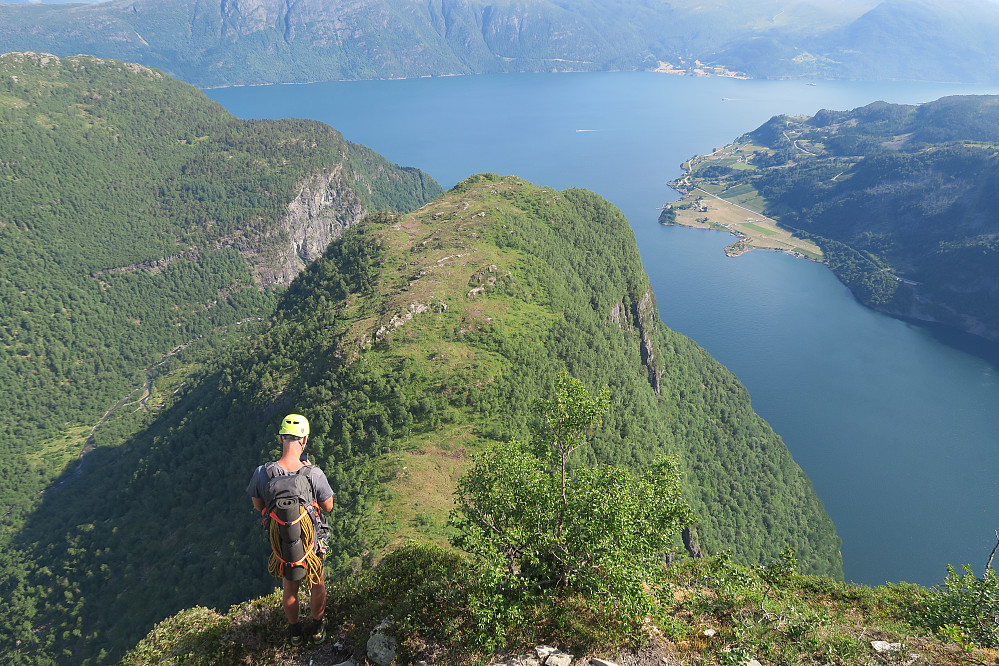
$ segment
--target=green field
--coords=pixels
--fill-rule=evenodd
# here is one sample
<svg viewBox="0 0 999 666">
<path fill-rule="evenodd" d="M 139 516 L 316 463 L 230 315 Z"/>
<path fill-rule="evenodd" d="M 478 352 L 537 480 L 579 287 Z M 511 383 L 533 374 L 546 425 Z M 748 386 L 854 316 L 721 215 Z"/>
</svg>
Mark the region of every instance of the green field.
<svg viewBox="0 0 999 666">
<path fill-rule="evenodd" d="M 749 229 L 767 236 L 773 236 L 778 235 L 779 232 L 775 230 L 762 227 L 756 224 L 750 223 L 744 223 L 740 225 L 742 228 Z"/>
</svg>

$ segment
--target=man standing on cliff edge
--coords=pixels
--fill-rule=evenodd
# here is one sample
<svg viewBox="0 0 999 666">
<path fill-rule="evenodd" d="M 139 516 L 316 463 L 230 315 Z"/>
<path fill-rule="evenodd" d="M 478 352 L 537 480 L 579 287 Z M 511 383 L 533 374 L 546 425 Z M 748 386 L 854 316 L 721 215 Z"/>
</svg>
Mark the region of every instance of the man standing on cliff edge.
<svg viewBox="0 0 999 666">
<path fill-rule="evenodd" d="M 282 605 L 289 623 L 288 638 L 290 646 L 302 645 L 305 635 L 318 644 L 326 639 L 325 620 L 326 591 L 323 575 L 323 559 L 328 546 L 329 528 L 323 513 L 331 511 L 334 505 L 333 492 L 325 473 L 306 459 L 304 452 L 310 431 L 308 420 L 300 414 L 290 414 L 284 418 L 278 434 L 282 447 L 282 456 L 277 460 L 257 467 L 246 490 L 255 508 L 263 514 L 269 511 L 272 525 L 271 544 L 275 544 L 274 533 L 277 529 L 273 509 L 267 505 L 275 483 L 282 484 L 300 480 L 287 478 L 299 475 L 309 480 L 306 488 L 311 488 L 311 497 L 303 498 L 303 505 L 312 520 L 312 548 L 301 560 L 307 562 L 307 579 L 311 585 L 309 606 L 313 620 L 306 632 L 299 622 L 299 603 L 298 594 L 301 580 L 290 580 L 285 567 L 289 563 L 282 560 L 277 547 L 269 565 L 270 574 L 283 578 L 283 592 Z"/>
</svg>

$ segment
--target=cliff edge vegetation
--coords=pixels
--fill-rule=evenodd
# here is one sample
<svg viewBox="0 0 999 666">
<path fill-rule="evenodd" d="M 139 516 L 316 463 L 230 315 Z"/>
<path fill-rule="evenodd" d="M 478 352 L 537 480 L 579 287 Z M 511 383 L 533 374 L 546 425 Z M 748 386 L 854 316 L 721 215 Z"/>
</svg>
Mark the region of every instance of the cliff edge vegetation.
<svg viewBox="0 0 999 666">
<path fill-rule="evenodd" d="M 528 595 L 500 607 L 494 590 L 466 558 L 425 543 L 412 543 L 390 553 L 379 566 L 357 577 L 333 581 L 326 613 L 334 630 L 331 642 L 294 649 L 284 646 L 285 623 L 277 593 L 236 605 L 224 613 L 198 606 L 163 621 L 123 658 L 122 666 L 175 665 L 232 666 L 249 662 L 286 666 L 305 664 L 398 664 L 520 666 L 539 664 L 573 666 L 711 666 L 791 664 L 836 664 L 844 666 L 899 666 L 922 663 L 946 666 L 995 663 L 999 657 L 995 602 L 999 579 L 991 570 L 983 576 L 953 571 L 941 585 L 928 589 L 902 583 L 870 588 L 797 573 L 791 552 L 757 568 L 739 565 L 724 555 L 681 561 L 646 573 L 646 613 L 639 617 L 607 605 L 601 597 L 562 592 Z"/>
</svg>

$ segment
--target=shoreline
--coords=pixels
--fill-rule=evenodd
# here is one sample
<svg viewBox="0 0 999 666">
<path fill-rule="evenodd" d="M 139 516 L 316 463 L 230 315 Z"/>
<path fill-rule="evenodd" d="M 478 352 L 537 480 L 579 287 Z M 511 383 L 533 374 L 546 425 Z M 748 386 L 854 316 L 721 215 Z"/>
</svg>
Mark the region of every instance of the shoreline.
<svg viewBox="0 0 999 666">
<path fill-rule="evenodd" d="M 669 226 L 682 226 L 695 229 L 710 229 L 729 232 L 737 239 L 723 248 L 728 257 L 737 257 L 753 250 L 769 250 L 825 264 L 821 248 L 813 242 L 796 237 L 790 232 L 780 227 L 777 221 L 741 204 L 726 199 L 694 185 L 689 190 L 677 189 L 684 196 L 678 201 L 666 205 L 673 211 L 672 220 L 660 218 L 660 223 Z"/>
<path fill-rule="evenodd" d="M 505 71 L 427 74 L 408 76 L 398 76 L 359 78 L 336 78 L 301 81 L 280 81 L 210 85 L 195 85 L 202 91 L 234 88 L 291 85 L 309 85 L 323 83 L 341 83 L 383 81 L 403 81 L 433 78 L 445 78 L 502 74 L 569 74 L 643 72 L 697 78 L 724 78 L 750 80 L 754 77 L 741 73 L 727 71 L 719 72 L 704 71 L 700 69 L 688 70 L 676 68 L 664 68 L 668 63 L 660 63 L 656 68 L 626 69 L 597 69 L 550 71 Z"/>
<path fill-rule="evenodd" d="M 812 241 L 798 237 L 762 212 L 766 203 L 754 188 L 743 183 L 733 187 L 726 176 L 705 179 L 697 176 L 705 166 L 726 171 L 754 169 L 752 162 L 756 146 L 737 141 L 713 150 L 709 155 L 697 155 L 682 163 L 683 175 L 666 183 L 682 196 L 679 201 L 665 204 L 659 219 L 660 223 L 697 228 L 724 230 L 735 236 L 736 240 L 723 248 L 728 257 L 737 257 L 755 249 L 771 250 L 825 264 L 824 256 L 820 247 Z"/>
<path fill-rule="evenodd" d="M 746 235 L 741 232 L 727 228 L 692 224 L 686 224 L 678 222 L 659 222 L 663 226 L 681 227 L 696 230 L 704 230 L 725 232 L 735 237 L 736 241 L 725 246 L 723 250 L 728 258 L 736 258 L 754 250 L 774 252 L 817 263 L 827 265 L 824 259 L 813 257 L 796 250 L 769 246 L 755 245 L 750 242 L 742 247 L 736 247 L 750 240 Z"/>
</svg>

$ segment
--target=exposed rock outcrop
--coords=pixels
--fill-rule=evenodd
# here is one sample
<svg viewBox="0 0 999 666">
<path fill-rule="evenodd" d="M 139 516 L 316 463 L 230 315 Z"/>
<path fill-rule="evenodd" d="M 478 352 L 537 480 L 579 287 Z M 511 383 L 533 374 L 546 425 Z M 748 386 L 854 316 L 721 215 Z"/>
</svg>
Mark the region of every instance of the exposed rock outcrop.
<svg viewBox="0 0 999 666">
<path fill-rule="evenodd" d="M 579 666 L 590 663 L 589 659 L 574 661 L 574 656 L 552 647 L 544 645 L 538 645 L 529 652 L 525 654 L 508 657 L 501 661 L 494 661 L 492 666 L 571 666 L 575 664 Z"/>
<path fill-rule="evenodd" d="M 395 663 L 399 648 L 399 643 L 391 633 L 391 621 L 385 619 L 372 631 L 366 646 L 367 659 L 377 666 L 390 666 Z"/>
<path fill-rule="evenodd" d="M 259 283 L 263 285 L 288 285 L 307 263 L 319 257 L 325 250 L 331 241 L 338 237 L 348 228 L 362 219 L 368 212 L 354 190 L 348 183 L 349 173 L 340 165 L 334 169 L 314 175 L 301 183 L 298 196 L 289 204 L 286 215 L 262 235 L 259 242 L 243 253 L 253 265 Z"/>
<path fill-rule="evenodd" d="M 699 541 L 696 526 L 690 525 L 683 529 L 681 536 L 685 548 L 689 556 L 694 559 L 703 558 L 704 554 Z"/>
<path fill-rule="evenodd" d="M 613 306 L 608 314 L 608 319 L 620 328 L 631 327 L 638 333 L 640 340 L 640 352 L 643 365 L 647 368 L 650 383 L 657 395 L 661 392 L 660 383 L 662 372 L 661 363 L 657 357 L 653 341 L 658 319 L 658 312 L 654 294 L 650 290 L 645 292 L 637 302 L 632 302 L 629 307 L 623 302 L 617 303 Z"/>
<path fill-rule="evenodd" d="M 660 381 L 662 370 L 657 367 L 658 363 L 653 344 L 654 333 L 658 317 L 657 306 L 653 292 L 649 289 L 634 307 L 633 313 L 635 324 L 641 338 L 641 358 L 649 373 L 649 381 L 657 395 L 661 393 Z"/>
</svg>

